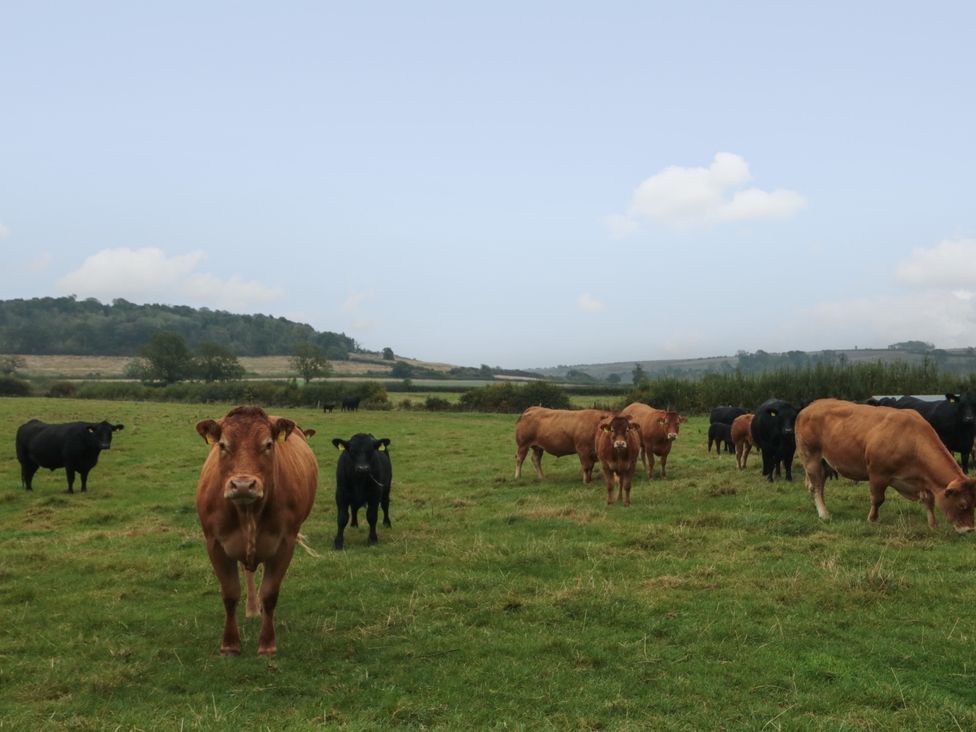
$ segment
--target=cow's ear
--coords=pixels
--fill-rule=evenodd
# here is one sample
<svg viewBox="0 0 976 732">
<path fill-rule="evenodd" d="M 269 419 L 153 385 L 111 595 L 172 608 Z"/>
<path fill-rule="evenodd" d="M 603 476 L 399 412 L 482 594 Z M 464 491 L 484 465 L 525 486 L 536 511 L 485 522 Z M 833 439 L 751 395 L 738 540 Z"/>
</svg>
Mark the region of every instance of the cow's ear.
<svg viewBox="0 0 976 732">
<path fill-rule="evenodd" d="M 954 483 L 950 483 L 945 489 L 944 494 L 947 497 L 953 497 L 959 495 L 961 492 L 960 488 L 955 486 Z"/>
<path fill-rule="evenodd" d="M 958 394 L 950 393 L 946 393 L 945 396 L 948 402 L 952 404 L 956 403 L 960 397 Z"/>
<path fill-rule="evenodd" d="M 390 442 L 390 438 L 382 438 L 376 441 L 376 449 L 379 451 L 385 451 L 388 446 L 389 446 Z"/>
<path fill-rule="evenodd" d="M 295 422 L 286 418 L 279 418 L 271 425 L 272 438 L 278 442 L 284 442 L 292 432 L 296 426 Z"/>
<path fill-rule="evenodd" d="M 112 430 L 113 432 L 123 430 L 125 425 L 120 423 L 112 426 Z"/>
<path fill-rule="evenodd" d="M 221 427 L 216 421 L 209 419 L 199 422 L 196 426 L 196 430 L 208 445 L 212 445 L 219 441 L 221 434 Z"/>
<path fill-rule="evenodd" d="M 637 431 L 637 432 L 641 432 L 641 428 L 639 423 L 637 422 L 632 421 L 628 421 L 628 429 L 633 429 Z"/>
<path fill-rule="evenodd" d="M 598 427 L 601 431 L 605 432 L 609 431 L 609 423 L 607 422 L 601 422 Z"/>
<path fill-rule="evenodd" d="M 680 416 L 679 418 L 679 422 L 682 423 L 688 422 L 687 421 L 688 418 L 684 416 Z"/>
<path fill-rule="evenodd" d="M 311 428 L 308 429 L 304 430 L 303 429 L 304 436 L 305 434 L 306 439 L 310 438 L 316 434 L 316 430 Z"/>
<path fill-rule="evenodd" d="M 346 441 L 340 438 L 334 438 L 331 443 L 340 451 L 346 450 L 348 446 Z"/>
</svg>

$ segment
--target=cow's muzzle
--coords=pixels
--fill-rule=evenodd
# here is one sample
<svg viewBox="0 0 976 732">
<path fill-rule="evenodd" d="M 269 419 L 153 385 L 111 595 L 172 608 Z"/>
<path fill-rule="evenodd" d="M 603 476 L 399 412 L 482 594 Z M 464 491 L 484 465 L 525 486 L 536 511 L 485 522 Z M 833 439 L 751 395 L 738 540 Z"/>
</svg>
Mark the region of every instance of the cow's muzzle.
<svg viewBox="0 0 976 732">
<path fill-rule="evenodd" d="M 231 479 L 225 484 L 224 497 L 236 503 L 247 504 L 258 500 L 263 497 L 263 486 L 262 482 L 252 477 L 237 477 Z"/>
<path fill-rule="evenodd" d="M 678 438 L 678 433 L 668 433 L 667 438 L 670 442 Z"/>
</svg>

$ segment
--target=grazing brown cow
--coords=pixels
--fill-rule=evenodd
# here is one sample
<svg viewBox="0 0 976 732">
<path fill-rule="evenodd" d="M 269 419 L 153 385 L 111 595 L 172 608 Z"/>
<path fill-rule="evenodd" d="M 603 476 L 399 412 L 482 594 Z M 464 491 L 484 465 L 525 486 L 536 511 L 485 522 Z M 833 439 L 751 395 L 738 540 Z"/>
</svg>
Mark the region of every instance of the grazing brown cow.
<svg viewBox="0 0 976 732">
<path fill-rule="evenodd" d="M 629 405 L 620 412 L 621 415 L 630 417 L 639 424 L 642 438 L 641 458 L 646 468 L 648 479 L 653 479 L 654 455 L 660 457 L 661 479 L 666 478 L 666 464 L 673 442 L 678 436 L 680 424 L 688 420 L 676 412 L 656 409 L 640 402 L 636 402 Z"/>
<path fill-rule="evenodd" d="M 602 466 L 604 478 L 608 494 L 607 503 L 612 506 L 615 483 L 619 483 L 617 502 L 623 499 L 625 508 L 630 506 L 630 495 L 636 463 L 641 450 L 640 426 L 625 416 L 616 415 L 608 418 L 600 422 L 595 440 L 595 449 Z"/>
<path fill-rule="evenodd" d="M 516 424 L 515 435 L 517 445 L 515 479 L 520 478 L 522 464 L 530 448 L 533 453 L 531 459 L 539 479 L 543 479 L 541 460 L 544 451 L 558 457 L 573 454 L 578 454 L 582 466 L 584 483 L 591 482 L 593 468 L 596 460 L 595 438 L 599 423 L 610 415 L 607 411 L 593 409 L 563 410 L 535 406 L 525 409 Z"/>
<path fill-rule="evenodd" d="M 821 519 L 830 518 L 823 497 L 826 466 L 855 481 L 869 480 L 872 505 L 867 520 L 875 522 L 889 484 L 908 499 L 921 502 L 927 509 L 929 527 L 937 526 L 933 507 L 937 504 L 957 531 L 962 533 L 974 531 L 974 507 L 976 503 L 976 479 L 968 479 L 931 425 L 916 411 L 864 405 L 832 399 L 820 399 L 805 407 L 795 421 L 795 434 L 798 453 L 806 471 L 806 481 Z"/>
<path fill-rule="evenodd" d="M 748 456 L 753 446 L 751 430 L 751 425 L 754 415 L 750 413 L 736 417 L 732 423 L 731 428 L 731 435 L 735 450 L 737 468 L 740 470 L 745 469 Z"/>
<path fill-rule="evenodd" d="M 195 429 L 212 447 L 202 469 L 196 496 L 197 508 L 214 572 L 220 584 L 226 615 L 220 650 L 223 655 L 239 655 L 242 643 L 235 615 L 241 592 L 237 563 L 244 565 L 247 590 L 247 616 L 263 615 L 258 648 L 258 654 L 275 654 L 274 613 L 281 583 L 291 560 L 301 525 L 312 509 L 317 483 L 317 462 L 301 430 L 292 420 L 268 415 L 258 407 L 242 406 L 234 409 L 220 420 L 205 420 L 198 423 Z M 259 564 L 265 564 L 258 605 L 253 576 Z"/>
</svg>

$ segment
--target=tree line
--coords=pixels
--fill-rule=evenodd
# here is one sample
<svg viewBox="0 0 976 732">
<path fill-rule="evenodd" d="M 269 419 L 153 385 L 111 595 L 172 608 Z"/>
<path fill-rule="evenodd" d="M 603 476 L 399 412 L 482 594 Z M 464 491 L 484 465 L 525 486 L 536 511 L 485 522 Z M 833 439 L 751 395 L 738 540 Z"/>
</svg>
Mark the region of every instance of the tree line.
<svg viewBox="0 0 976 732">
<path fill-rule="evenodd" d="M 297 343 L 308 343 L 320 349 L 330 360 L 346 360 L 358 347 L 353 339 L 341 333 L 317 331 L 309 325 L 264 315 L 240 315 L 218 310 L 156 304 L 140 305 L 119 298 L 106 305 L 93 298 L 79 300 L 73 296 L 66 297 L 0 300 L 0 352 L 36 355 L 99 355 L 132 356 L 158 332 L 167 331 L 180 335 L 193 350 L 208 342 L 239 356 L 291 355 Z"/>
</svg>

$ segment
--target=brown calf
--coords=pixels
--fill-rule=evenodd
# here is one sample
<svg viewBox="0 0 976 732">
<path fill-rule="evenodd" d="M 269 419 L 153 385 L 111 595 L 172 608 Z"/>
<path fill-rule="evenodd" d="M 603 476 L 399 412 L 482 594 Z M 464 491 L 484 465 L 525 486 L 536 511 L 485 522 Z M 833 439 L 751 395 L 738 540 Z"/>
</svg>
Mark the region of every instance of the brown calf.
<svg viewBox="0 0 976 732">
<path fill-rule="evenodd" d="M 220 650 L 223 655 L 239 655 L 242 644 L 235 613 L 241 593 L 237 562 L 244 566 L 247 589 L 247 616 L 263 614 L 258 649 L 258 654 L 275 654 L 274 614 L 281 583 L 291 561 L 299 530 L 312 508 L 317 484 L 317 462 L 302 432 L 292 420 L 268 415 L 259 407 L 243 406 L 234 409 L 220 420 L 203 420 L 195 428 L 211 448 L 202 469 L 196 496 L 196 504 L 210 559 L 221 589 L 226 615 Z M 253 575 L 259 564 L 265 565 L 258 604 Z"/>
<path fill-rule="evenodd" d="M 754 415 L 750 413 L 736 417 L 733 421 L 731 427 L 731 435 L 735 450 L 737 468 L 740 470 L 745 469 L 748 456 L 753 446 L 751 430 L 751 425 Z"/>
<path fill-rule="evenodd" d="M 661 479 L 666 478 L 666 464 L 673 442 L 678 436 L 681 423 L 686 422 L 687 418 L 680 416 L 677 412 L 656 409 L 640 402 L 636 402 L 629 405 L 619 413 L 623 416 L 627 416 L 640 425 L 642 441 L 641 459 L 646 467 L 648 479 L 653 479 L 654 455 L 660 457 Z"/>
<path fill-rule="evenodd" d="M 516 423 L 515 436 L 517 444 L 515 478 L 520 478 L 522 463 L 531 447 L 533 454 L 531 459 L 539 480 L 543 479 L 541 460 L 544 451 L 558 457 L 577 453 L 582 467 L 584 484 L 591 482 L 593 468 L 596 461 L 595 438 L 600 421 L 612 415 L 605 411 L 592 409 L 572 410 L 561 410 L 535 406 L 527 408 Z"/>
<path fill-rule="evenodd" d="M 823 499 L 826 466 L 835 469 L 840 475 L 856 481 L 869 480 L 872 505 L 867 519 L 875 522 L 887 488 L 891 486 L 908 499 L 921 502 L 927 509 L 929 527 L 937 526 L 933 506 L 938 505 L 955 529 L 962 533 L 974 531 L 974 507 L 976 503 L 976 480 L 970 479 L 964 474 L 931 425 L 916 411 L 864 405 L 832 399 L 820 399 L 805 407 L 796 418 L 795 431 L 797 450 L 806 472 L 806 481 L 821 519 L 830 518 Z"/>
<path fill-rule="evenodd" d="M 615 483 L 619 483 L 617 502 L 623 499 L 624 506 L 629 507 L 631 490 L 637 459 L 641 449 L 640 426 L 625 416 L 616 415 L 600 422 L 595 440 L 595 449 L 602 466 L 608 496 L 607 503 L 612 506 Z"/>
</svg>

